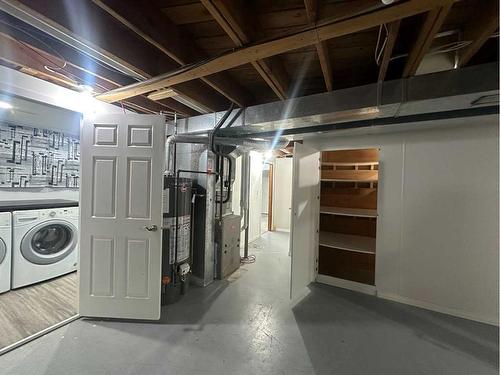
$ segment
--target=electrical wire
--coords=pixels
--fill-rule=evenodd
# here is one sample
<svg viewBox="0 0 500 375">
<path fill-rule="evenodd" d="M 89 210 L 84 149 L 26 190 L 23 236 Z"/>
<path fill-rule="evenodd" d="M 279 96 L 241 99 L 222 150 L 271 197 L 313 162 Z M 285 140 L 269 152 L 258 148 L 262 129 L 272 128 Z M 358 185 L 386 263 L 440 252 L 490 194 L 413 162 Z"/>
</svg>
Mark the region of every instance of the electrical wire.
<svg viewBox="0 0 500 375">
<path fill-rule="evenodd" d="M 388 38 L 388 29 L 386 25 L 387 24 L 382 24 L 381 26 L 380 24 L 378 35 L 377 42 L 375 50 L 375 61 L 378 66 L 380 65 L 380 58 L 381 58 L 386 46 Z M 381 45 L 380 50 L 379 52 L 380 39 L 381 41 L 382 28 L 386 29 L 385 30 L 385 37 L 382 46 Z"/>
<path fill-rule="evenodd" d="M 60 58 L 60 59 L 65 61 L 65 65 L 63 66 L 66 66 L 66 60 L 60 53 L 47 43 L 41 39 L 35 36 L 30 32 L 19 26 L 11 23 L 2 18 L 0 18 L 0 22 L 9 27 L 16 29 L 16 30 L 21 32 L 40 43 L 50 50 Z"/>
<path fill-rule="evenodd" d="M 42 44 L 51 51 L 58 57 L 65 62 L 63 67 L 45 67 L 48 71 L 60 69 L 66 67 L 67 63 L 67 59 L 58 51 L 50 45 L 43 40 L 33 34 L 38 34 L 42 36 L 42 37 L 46 37 L 46 34 L 36 29 L 28 31 L 21 26 L 12 23 L 3 18 L 0 18 L 0 22 L 7 26 L 15 29 L 18 31 L 23 33 L 34 40 Z M 116 69 L 112 67 L 102 63 L 98 60 L 86 55 L 94 63 L 107 70 L 111 72 L 117 73 L 123 76 L 136 81 L 140 82 L 140 79 L 131 76 Z M 77 50 L 78 53 L 81 54 L 81 52 Z"/>
<path fill-rule="evenodd" d="M 120 104 L 124 114 L 126 114 L 126 111 L 122 100 L 121 102 L 120 100 Z"/>
<path fill-rule="evenodd" d="M 174 70 L 154 77 L 148 80 L 151 83 L 164 80 L 178 75 L 190 70 L 196 68 L 212 61 L 220 57 L 228 55 L 228 54 L 242 50 L 265 43 L 276 41 L 281 39 L 284 36 L 277 36 L 268 38 L 260 39 L 252 43 L 245 44 L 244 46 L 231 48 L 223 51 L 217 54 L 190 64 L 182 66 Z M 360 15 L 364 15 L 369 14 L 381 8 L 387 6 L 382 5 L 378 5 L 345 16 L 318 22 L 291 33 L 284 35 L 287 37 L 291 37 L 300 34 L 304 32 L 316 30 L 319 27 L 326 26 L 358 17 Z M 142 83 L 147 81 L 140 81 L 136 84 Z M 123 89 L 127 89 L 125 86 Z M 120 91 L 118 87 L 117 91 Z"/>
<path fill-rule="evenodd" d="M 459 50 L 465 47 L 466 47 L 472 43 L 472 41 L 454 41 L 456 42 L 451 42 L 434 48 L 429 51 L 426 55 L 436 55 L 436 54 L 452 52 Z M 408 56 L 410 54 L 407 53 L 394 56 L 390 58 L 391 61 L 397 59 Z"/>
<path fill-rule="evenodd" d="M 254 255 L 249 255 L 246 257 L 240 257 L 240 263 L 243 264 L 251 264 L 256 262 L 256 256 Z"/>
</svg>

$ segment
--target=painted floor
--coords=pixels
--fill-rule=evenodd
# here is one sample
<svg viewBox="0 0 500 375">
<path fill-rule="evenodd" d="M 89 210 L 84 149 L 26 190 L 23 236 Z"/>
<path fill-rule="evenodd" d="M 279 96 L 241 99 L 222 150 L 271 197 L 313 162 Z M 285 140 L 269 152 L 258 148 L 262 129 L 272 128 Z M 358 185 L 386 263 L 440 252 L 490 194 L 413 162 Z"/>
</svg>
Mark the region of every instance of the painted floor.
<svg viewBox="0 0 500 375">
<path fill-rule="evenodd" d="M 192 289 L 181 302 L 164 308 L 162 321 L 150 323 L 112 321 L 78 320 L 33 342 L 0 357 L 0 374 L 31 375 L 155 374 L 170 375 L 199 374 L 208 375 L 313 374 L 317 375 L 336 374 L 347 375 L 368 374 L 399 375 L 403 374 L 476 375 L 498 373 L 498 328 L 423 310 L 323 285 L 312 284 L 309 295 L 293 308 L 288 299 L 289 258 L 287 233 L 266 233 L 249 251 L 257 256 L 257 263 L 246 265 L 227 281 L 217 282 L 204 289 Z"/>
</svg>

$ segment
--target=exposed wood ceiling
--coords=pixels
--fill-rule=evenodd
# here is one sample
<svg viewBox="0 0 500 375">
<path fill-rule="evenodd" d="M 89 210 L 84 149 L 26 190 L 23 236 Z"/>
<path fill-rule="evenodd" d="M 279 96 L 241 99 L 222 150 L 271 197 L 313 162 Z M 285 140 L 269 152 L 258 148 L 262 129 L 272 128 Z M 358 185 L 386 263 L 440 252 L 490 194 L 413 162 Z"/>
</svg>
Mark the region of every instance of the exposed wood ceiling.
<svg viewBox="0 0 500 375">
<path fill-rule="evenodd" d="M 31 26 L 0 12 L 0 63 L 77 90 L 83 84 L 92 85 L 97 95 L 121 88 L 121 93 L 100 96 L 108 101 L 122 100 L 122 105 L 139 112 L 174 111 L 184 116 L 225 109 L 231 102 L 245 106 L 415 75 L 425 60 L 439 50 L 454 50 L 439 53 L 452 68 L 498 60 L 498 0 L 400 0 L 387 7 L 379 0 L 153 0 L 147 1 L 125 0 L 1 0 L 18 7 L 51 25 L 66 32 L 134 73 L 135 78 L 108 66 Z M 137 77 L 152 84 L 137 83 Z M 137 88 L 122 89 L 133 84 Z"/>
</svg>

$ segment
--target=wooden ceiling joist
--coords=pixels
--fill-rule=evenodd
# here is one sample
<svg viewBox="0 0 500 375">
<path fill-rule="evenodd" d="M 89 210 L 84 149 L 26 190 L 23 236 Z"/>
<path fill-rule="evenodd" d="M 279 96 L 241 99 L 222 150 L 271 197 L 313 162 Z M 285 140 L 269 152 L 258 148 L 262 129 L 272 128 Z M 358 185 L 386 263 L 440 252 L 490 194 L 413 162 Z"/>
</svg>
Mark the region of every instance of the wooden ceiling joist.
<svg viewBox="0 0 500 375">
<path fill-rule="evenodd" d="M 333 87 L 332 67 L 328 48 L 327 43 L 324 41 L 315 44 L 315 46 L 318 56 L 323 76 L 325 82 L 325 86 L 327 91 L 332 91 Z M 309 23 L 313 25 L 316 24 L 317 20 L 318 9 L 317 0 L 304 0 L 304 3 Z"/>
<path fill-rule="evenodd" d="M 385 44 L 384 50 L 380 64 L 378 79 L 378 83 L 384 81 L 387 73 L 388 68 L 392 54 L 396 41 L 401 23 L 401 19 L 396 21 L 392 22 L 387 26 L 387 38 Z"/>
<path fill-rule="evenodd" d="M 179 71 L 175 71 L 160 75 L 146 81 L 131 85 L 99 95 L 99 99 L 110 102 L 127 98 L 203 77 L 229 69 L 286 52 L 292 50 L 301 48 L 334 38 L 354 33 L 418 14 L 430 11 L 438 6 L 444 6 L 449 4 L 450 0 L 410 0 L 385 7 L 378 10 L 340 21 L 325 20 L 318 23 L 317 27 L 262 43 L 257 43 L 247 47 L 243 47 L 237 50 L 198 64 L 192 67 L 187 67 Z"/>
<path fill-rule="evenodd" d="M 188 64 L 207 57 L 198 49 L 194 47 L 194 42 L 188 37 L 159 10 L 150 2 L 138 2 L 134 0 L 91 0 L 96 4 L 120 22 L 181 66 Z M 200 78 L 207 84 L 233 102 L 242 108 L 251 102 L 251 96 L 246 92 L 230 77 L 225 73 L 219 73 L 213 76 Z"/>
<path fill-rule="evenodd" d="M 57 84 L 72 89 L 76 89 L 88 80 L 89 70 L 82 67 L 78 66 L 67 60 L 63 60 L 59 57 L 50 54 L 25 42 L 20 41 L 0 31 L 0 44 L 2 47 L 0 57 L 0 61 L 19 67 L 20 70 L 28 74 Z M 164 111 L 173 111 L 168 106 L 159 102 L 152 101 L 142 96 L 136 96 L 123 102 L 123 106 L 145 113 L 158 113 Z M 104 92 L 122 86 L 109 79 L 104 78 L 94 73 L 92 76 L 93 83 L 93 87 L 96 92 Z M 196 112 L 193 111 L 183 114 L 187 116 L 192 115 Z"/>
<path fill-rule="evenodd" d="M 123 27 L 119 27 L 109 15 L 92 2 L 81 1 L 69 2 L 62 0 L 52 0 L 48 2 L 44 0 L 7 0 L 17 6 L 22 7 L 24 12 L 72 36 L 85 44 L 134 71 L 144 77 L 149 78 L 162 72 L 176 69 L 178 65 L 169 58 L 139 38 L 132 32 Z M 174 87 L 182 96 L 199 107 L 209 111 L 216 111 L 227 107 L 227 100 L 205 84 L 198 81 L 187 85 L 183 83 Z M 75 17 L 68 17 L 69 13 Z"/>
<path fill-rule="evenodd" d="M 424 22 L 418 35 L 417 39 L 411 49 L 403 71 L 403 77 L 406 78 L 415 75 L 420 64 L 432 43 L 436 35 L 441 28 L 453 4 L 454 0 L 451 0 L 446 3 L 431 10 L 426 14 Z"/>
<path fill-rule="evenodd" d="M 498 0 L 484 0 L 480 3 L 479 8 L 469 24 L 465 28 L 462 39 L 465 41 L 471 41 L 470 45 L 459 51 L 458 56 L 458 67 L 464 67 L 479 50 L 483 45 L 499 28 L 499 4 Z"/>
<path fill-rule="evenodd" d="M 226 33 L 237 47 L 241 47 L 251 42 L 251 35 L 250 26 L 245 22 L 240 10 L 235 5 L 232 0 L 201 0 L 202 3 L 215 20 Z M 286 99 L 288 94 L 289 80 L 287 73 L 281 61 L 278 57 L 274 56 L 269 58 L 250 62 L 260 75 L 280 99 Z"/>
</svg>

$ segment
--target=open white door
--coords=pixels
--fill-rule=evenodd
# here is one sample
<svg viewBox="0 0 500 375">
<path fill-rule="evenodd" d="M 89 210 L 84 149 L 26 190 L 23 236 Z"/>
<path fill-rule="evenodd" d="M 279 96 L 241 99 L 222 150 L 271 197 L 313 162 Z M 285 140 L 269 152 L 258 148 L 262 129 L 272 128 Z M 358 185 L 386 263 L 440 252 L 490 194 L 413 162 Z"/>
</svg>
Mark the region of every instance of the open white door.
<svg viewBox="0 0 500 375">
<path fill-rule="evenodd" d="M 318 244 L 320 175 L 320 153 L 316 150 L 299 143 L 295 143 L 293 158 L 292 210 L 290 244 L 291 266 L 290 298 L 296 301 L 306 293 L 306 287 L 314 280 L 316 271 L 316 257 Z"/>
<path fill-rule="evenodd" d="M 85 120 L 81 134 L 80 248 L 79 267 L 79 313 L 83 316 L 140 319 L 159 319 L 161 302 L 161 242 L 162 200 L 165 136 L 165 121 L 163 117 L 155 115 L 121 114 L 117 115 L 104 115 Z"/>
</svg>

